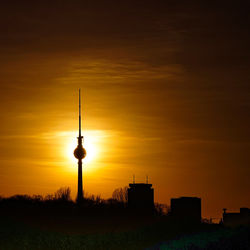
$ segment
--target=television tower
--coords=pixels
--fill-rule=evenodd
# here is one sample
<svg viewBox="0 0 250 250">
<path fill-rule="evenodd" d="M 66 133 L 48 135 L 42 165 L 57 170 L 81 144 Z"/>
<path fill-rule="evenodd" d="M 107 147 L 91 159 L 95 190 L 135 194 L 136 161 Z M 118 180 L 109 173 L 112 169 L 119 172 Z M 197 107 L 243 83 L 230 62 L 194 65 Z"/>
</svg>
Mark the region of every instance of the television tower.
<svg viewBox="0 0 250 250">
<path fill-rule="evenodd" d="M 81 91 L 79 88 L 79 136 L 77 137 L 78 141 L 78 144 L 75 150 L 74 151 L 74 155 L 78 160 L 78 188 L 77 199 L 77 203 L 78 203 L 82 202 L 83 198 L 83 194 L 82 175 L 82 159 L 84 159 L 86 155 L 86 151 L 83 147 L 82 145 L 83 137 L 81 134 Z"/>
</svg>

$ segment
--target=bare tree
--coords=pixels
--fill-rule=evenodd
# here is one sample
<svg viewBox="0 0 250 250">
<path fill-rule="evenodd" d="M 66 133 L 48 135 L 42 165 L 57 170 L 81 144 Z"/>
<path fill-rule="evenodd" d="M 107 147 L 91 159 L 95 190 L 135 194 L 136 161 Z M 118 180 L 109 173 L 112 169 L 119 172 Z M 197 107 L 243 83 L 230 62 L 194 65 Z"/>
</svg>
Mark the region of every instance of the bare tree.
<svg viewBox="0 0 250 250">
<path fill-rule="evenodd" d="M 118 201 L 120 202 L 127 203 L 128 199 L 128 187 L 126 186 L 122 188 L 118 188 L 113 191 L 112 197 L 113 199 Z"/>
<path fill-rule="evenodd" d="M 71 199 L 71 191 L 69 187 L 62 187 L 56 191 L 54 195 L 54 199 L 57 200 L 70 201 Z"/>
</svg>

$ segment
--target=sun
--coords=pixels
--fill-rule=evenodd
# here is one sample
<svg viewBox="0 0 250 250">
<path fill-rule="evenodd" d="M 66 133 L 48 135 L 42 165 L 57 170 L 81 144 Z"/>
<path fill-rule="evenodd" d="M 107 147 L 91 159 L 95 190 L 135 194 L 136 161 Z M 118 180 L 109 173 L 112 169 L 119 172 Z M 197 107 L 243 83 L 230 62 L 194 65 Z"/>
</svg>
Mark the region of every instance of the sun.
<svg viewBox="0 0 250 250">
<path fill-rule="evenodd" d="M 98 143 L 100 139 L 98 135 L 93 131 L 86 131 L 84 137 L 83 142 L 83 146 L 85 149 L 87 153 L 85 158 L 83 159 L 83 163 L 86 164 L 93 162 L 98 158 L 99 148 L 99 143 Z M 72 132 L 72 136 L 71 137 L 67 137 L 69 138 L 66 143 L 65 156 L 72 162 L 76 163 L 78 160 L 74 157 L 73 153 L 75 149 L 77 146 L 77 137 L 76 139 L 77 132 Z"/>
</svg>

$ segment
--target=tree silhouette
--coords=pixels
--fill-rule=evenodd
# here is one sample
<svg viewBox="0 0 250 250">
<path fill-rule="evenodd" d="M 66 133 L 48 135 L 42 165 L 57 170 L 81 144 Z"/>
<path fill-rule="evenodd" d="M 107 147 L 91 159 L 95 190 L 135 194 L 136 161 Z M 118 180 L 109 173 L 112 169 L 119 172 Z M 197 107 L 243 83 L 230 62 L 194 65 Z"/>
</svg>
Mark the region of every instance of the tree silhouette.
<svg viewBox="0 0 250 250">
<path fill-rule="evenodd" d="M 54 199 L 56 200 L 67 201 L 71 201 L 71 189 L 68 187 L 62 187 L 56 191 L 54 195 Z"/>
<path fill-rule="evenodd" d="M 127 203 L 128 201 L 128 187 L 126 186 L 122 188 L 118 188 L 113 191 L 112 197 L 113 199 L 118 201 L 120 202 Z"/>
</svg>

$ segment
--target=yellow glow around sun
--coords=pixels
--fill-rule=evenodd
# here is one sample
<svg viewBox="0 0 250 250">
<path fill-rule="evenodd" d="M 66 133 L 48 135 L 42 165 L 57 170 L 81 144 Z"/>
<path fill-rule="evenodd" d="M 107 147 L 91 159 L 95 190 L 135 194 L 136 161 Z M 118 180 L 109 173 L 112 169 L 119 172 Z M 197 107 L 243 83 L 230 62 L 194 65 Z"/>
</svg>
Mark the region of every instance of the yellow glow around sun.
<svg viewBox="0 0 250 250">
<path fill-rule="evenodd" d="M 85 158 L 83 160 L 84 163 L 88 163 L 92 161 L 96 158 L 98 157 L 98 144 L 97 146 L 94 142 L 94 138 L 89 136 L 90 137 L 86 137 L 85 135 L 84 139 L 83 146 L 86 150 L 87 153 Z M 66 154 L 67 158 L 69 158 L 69 160 L 76 161 L 77 161 L 73 154 L 74 151 L 77 146 L 77 140 L 76 138 L 74 139 L 69 139 L 71 140 L 67 143 Z"/>
<path fill-rule="evenodd" d="M 84 131 L 83 147 L 85 148 L 87 153 L 85 158 L 83 159 L 83 163 L 89 165 L 87 164 L 92 163 L 95 161 L 99 158 L 100 148 L 100 144 L 104 135 L 104 131 L 89 130 L 91 131 Z M 77 146 L 77 138 L 78 132 L 76 131 L 71 131 L 73 132 L 68 132 L 65 136 L 65 145 L 64 154 L 69 161 L 76 163 L 78 160 L 74 157 L 73 153 L 74 151 Z"/>
</svg>

